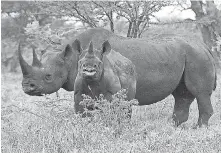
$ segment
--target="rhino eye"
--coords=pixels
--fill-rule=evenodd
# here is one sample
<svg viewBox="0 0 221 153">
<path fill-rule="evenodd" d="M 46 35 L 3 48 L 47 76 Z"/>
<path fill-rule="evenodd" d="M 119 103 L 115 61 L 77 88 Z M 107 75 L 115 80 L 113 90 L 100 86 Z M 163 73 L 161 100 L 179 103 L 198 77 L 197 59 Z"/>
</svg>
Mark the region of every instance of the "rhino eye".
<svg viewBox="0 0 221 153">
<path fill-rule="evenodd" d="M 52 81 L 52 75 L 50 74 L 46 74 L 45 79 L 47 81 Z"/>
</svg>

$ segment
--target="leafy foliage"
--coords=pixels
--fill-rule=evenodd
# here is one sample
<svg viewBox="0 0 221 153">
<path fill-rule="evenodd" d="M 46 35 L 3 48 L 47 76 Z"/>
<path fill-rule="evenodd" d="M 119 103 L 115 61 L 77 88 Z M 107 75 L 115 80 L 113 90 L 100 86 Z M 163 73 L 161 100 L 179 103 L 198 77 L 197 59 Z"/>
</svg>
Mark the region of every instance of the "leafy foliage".
<svg viewBox="0 0 221 153">
<path fill-rule="evenodd" d="M 163 7 L 170 5 L 172 3 L 169 1 L 129 1 L 125 1 L 123 2 L 119 2 L 116 6 L 117 18 L 123 17 L 123 18 L 127 19 L 129 24 L 128 28 L 127 37 L 134 37 L 132 38 L 140 37 L 143 32 L 149 23 L 150 21 L 150 17 L 156 17 L 153 15 L 156 11 L 157 12 Z"/>
<path fill-rule="evenodd" d="M 138 105 L 138 101 L 134 100 L 128 101 L 126 99 L 126 90 L 124 89 L 120 91 L 112 96 L 112 100 L 110 102 L 105 99 L 104 99 L 103 95 L 100 95 L 97 99 L 93 99 L 89 96 L 85 95 L 83 95 L 83 100 L 80 104 L 84 106 L 85 112 L 83 113 L 87 114 L 91 114 L 96 118 L 94 119 L 104 124 L 105 126 L 118 128 L 123 124 L 130 121 L 132 114 L 132 106 L 134 105 Z M 92 107 L 96 109 L 88 110 L 90 109 L 87 109 Z"/>
<path fill-rule="evenodd" d="M 151 15 L 153 18 L 153 13 L 159 11 L 162 7 L 167 6 L 172 3 L 165 1 L 138 1 L 134 2 L 130 1 L 116 1 L 112 2 L 104 1 L 91 1 L 93 2 L 85 1 L 77 1 L 73 2 L 55 2 L 39 3 L 42 8 L 43 12 L 47 14 L 51 14 L 57 16 L 64 16 L 75 17 L 76 21 L 80 21 L 85 24 L 86 24 L 90 27 L 106 26 L 109 23 L 111 31 L 114 32 L 114 24 L 116 20 L 123 18 L 127 20 L 129 24 L 127 37 L 140 37 L 141 34 L 146 27 L 148 23 Z M 116 19 L 113 17 L 116 16 Z"/>
</svg>

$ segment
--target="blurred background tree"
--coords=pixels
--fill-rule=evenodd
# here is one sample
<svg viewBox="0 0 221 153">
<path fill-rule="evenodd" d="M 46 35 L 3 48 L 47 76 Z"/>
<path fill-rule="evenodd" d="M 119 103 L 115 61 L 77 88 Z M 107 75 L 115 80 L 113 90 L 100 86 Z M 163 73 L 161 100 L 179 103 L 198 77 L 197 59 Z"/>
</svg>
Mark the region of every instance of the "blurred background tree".
<svg viewBox="0 0 221 153">
<path fill-rule="evenodd" d="M 200 31 L 203 40 L 209 47 L 213 49 L 217 57 L 221 58 L 220 46 L 221 26 L 221 14 L 219 9 L 221 6 L 214 3 L 214 1 L 190 1 L 178 0 L 174 1 L 45 1 L 3 1 L 1 9 L 2 33 L 1 32 L 2 40 L 2 53 L 2 70 L 6 68 L 9 71 L 16 72 L 18 67 L 17 50 L 18 42 L 22 41 L 24 54 L 29 61 L 31 56 L 31 47 L 35 47 L 38 54 L 40 56 L 48 50 L 53 50 L 62 44 L 63 40 L 72 38 L 77 34 L 89 28 L 99 27 L 103 27 L 120 35 L 133 38 L 144 37 L 146 32 L 150 31 L 152 27 L 156 29 L 156 25 L 165 31 L 171 28 L 171 24 L 184 26 L 188 23 L 190 23 Z M 166 29 L 159 17 L 155 14 L 168 6 L 180 7 L 184 10 L 192 10 L 195 14 L 195 21 L 191 20 L 180 20 L 181 24 L 176 24 L 177 20 L 172 19 L 168 24 Z M 177 29 L 172 31 L 176 33 Z M 180 28 L 177 25 L 176 28 Z"/>
<path fill-rule="evenodd" d="M 215 57 L 221 58 L 221 52 L 220 48 L 221 44 L 220 42 L 221 32 L 221 10 L 218 10 L 218 9 L 215 4 L 214 1 L 207 1 L 204 3 L 201 1 L 191 1 L 191 6 L 190 8 L 195 12 L 196 16 L 196 20 L 200 21 L 199 24 L 203 39 L 203 40 L 209 47 L 209 48 L 213 49 L 213 51 L 216 55 Z"/>
</svg>

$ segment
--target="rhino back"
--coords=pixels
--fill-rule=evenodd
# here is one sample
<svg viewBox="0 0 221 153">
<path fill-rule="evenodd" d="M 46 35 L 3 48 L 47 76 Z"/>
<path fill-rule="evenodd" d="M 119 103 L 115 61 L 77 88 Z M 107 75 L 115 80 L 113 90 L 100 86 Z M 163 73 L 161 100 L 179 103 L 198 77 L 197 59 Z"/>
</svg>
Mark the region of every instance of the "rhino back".
<svg viewBox="0 0 221 153">
<path fill-rule="evenodd" d="M 140 104 L 150 104 L 165 98 L 167 96 L 177 87 L 182 76 L 184 70 L 185 60 L 185 52 L 182 52 L 182 48 L 185 43 L 180 41 L 179 39 L 171 38 L 165 38 L 156 40 L 134 39 L 124 39 L 116 37 L 110 37 L 109 40 L 114 50 L 121 53 L 124 56 L 131 60 L 134 65 L 135 65 L 137 74 L 137 91 L 136 98 L 139 99 Z"/>
</svg>

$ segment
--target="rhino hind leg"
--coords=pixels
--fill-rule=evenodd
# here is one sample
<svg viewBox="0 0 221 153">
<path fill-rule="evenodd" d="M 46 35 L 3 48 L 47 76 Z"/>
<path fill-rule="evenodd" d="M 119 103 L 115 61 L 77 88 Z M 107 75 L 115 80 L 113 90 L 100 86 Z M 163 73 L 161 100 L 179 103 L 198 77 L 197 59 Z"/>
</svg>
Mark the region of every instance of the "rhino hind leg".
<svg viewBox="0 0 221 153">
<path fill-rule="evenodd" d="M 213 109 L 210 98 L 210 95 L 202 95 L 197 98 L 197 99 L 199 111 L 198 126 L 201 127 L 203 125 L 209 126 L 208 125 L 209 118 L 213 115 Z"/>
<path fill-rule="evenodd" d="M 213 84 L 213 80 L 209 81 L 209 78 L 202 77 L 200 78 L 199 76 L 199 81 L 195 80 L 196 81 L 191 81 L 187 79 L 185 79 L 185 82 L 188 90 L 196 97 L 198 106 L 199 113 L 198 124 L 199 127 L 202 127 L 202 125 L 208 126 L 208 122 L 210 118 L 213 114 L 213 108 L 211 102 L 211 96 L 213 88 L 211 84 L 210 86 L 209 83 Z M 197 82 L 199 83 L 196 83 Z"/>
<path fill-rule="evenodd" d="M 184 122 L 188 120 L 189 114 L 189 109 L 191 104 L 195 98 L 187 88 L 184 82 L 183 76 L 178 86 L 172 94 L 174 96 L 175 100 L 173 115 L 172 117 L 175 123 L 175 126 L 178 126 Z"/>
<path fill-rule="evenodd" d="M 184 73 L 185 77 L 184 78 L 185 84 L 188 90 L 196 97 L 198 106 L 199 114 L 198 122 L 198 126 L 201 127 L 202 125 L 207 126 L 209 120 L 213 113 L 213 108 L 211 102 L 211 95 L 214 88 L 215 76 L 215 69 L 213 63 L 209 60 L 206 61 L 195 58 L 195 61 L 194 59 L 190 60 L 193 62 L 186 63 L 185 71 Z"/>
</svg>

